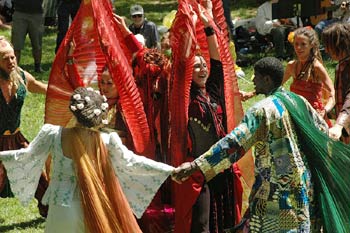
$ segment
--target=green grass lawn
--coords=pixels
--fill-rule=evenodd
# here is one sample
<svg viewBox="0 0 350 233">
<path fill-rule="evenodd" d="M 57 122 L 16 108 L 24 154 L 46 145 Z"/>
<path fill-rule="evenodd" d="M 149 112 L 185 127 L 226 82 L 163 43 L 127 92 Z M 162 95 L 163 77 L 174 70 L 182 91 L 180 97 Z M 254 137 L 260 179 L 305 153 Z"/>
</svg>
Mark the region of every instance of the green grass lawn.
<svg viewBox="0 0 350 233">
<path fill-rule="evenodd" d="M 38 213 L 35 200 L 32 201 L 28 207 L 21 206 L 17 199 L 13 198 L 3 199 L 0 198 L 0 232 L 12 233 L 23 232 L 30 233 L 39 232 L 43 232 L 45 223 Z M 42 74 L 34 73 L 33 60 L 31 54 L 31 45 L 27 37 L 25 49 L 22 52 L 21 67 L 34 75 L 39 81 L 47 82 L 52 62 L 54 58 L 54 52 L 56 36 L 56 31 L 52 28 L 46 28 L 43 43 L 43 68 L 47 71 Z M 33 139 L 43 124 L 45 96 L 37 95 L 29 93 L 26 99 L 24 107 L 23 106 L 21 129 L 23 133 L 29 140 Z M 129 16 L 129 6 L 136 3 L 143 5 L 147 18 L 153 21 L 159 25 L 166 14 L 177 7 L 177 1 L 158 0 L 158 1 L 135 0 L 129 1 L 115 1 L 116 12 L 121 15 Z M 255 0 L 242 0 L 232 5 L 232 17 L 248 18 L 254 17 L 257 5 Z M 250 92 L 254 88 L 251 81 L 252 71 L 252 67 L 247 67 L 243 68 L 246 74 L 246 79 L 238 81 L 240 89 Z M 325 61 L 326 67 L 331 77 L 334 77 L 335 62 Z M 243 104 L 244 108 L 246 109 L 262 97 L 258 96 L 248 101 Z M 10 39 L 10 31 L 0 31 L 0 35 L 4 35 Z"/>
</svg>

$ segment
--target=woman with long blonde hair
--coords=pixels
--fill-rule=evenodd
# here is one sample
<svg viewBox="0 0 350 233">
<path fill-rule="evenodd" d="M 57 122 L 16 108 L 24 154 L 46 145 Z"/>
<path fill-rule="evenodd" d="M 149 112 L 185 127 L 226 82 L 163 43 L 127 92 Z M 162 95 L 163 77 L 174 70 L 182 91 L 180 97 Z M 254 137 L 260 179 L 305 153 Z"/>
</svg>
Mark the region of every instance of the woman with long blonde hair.
<svg viewBox="0 0 350 233">
<path fill-rule="evenodd" d="M 53 164 L 53 172 L 48 191 L 44 194 L 44 202 L 50 205 L 45 232 L 61 232 L 63 228 L 65 232 L 88 232 L 92 233 L 99 232 L 141 232 L 133 214 L 140 218 L 159 187 L 172 171 L 172 167 L 134 154 L 123 145 L 117 133 L 103 134 L 98 130 L 107 120 L 108 105 L 105 98 L 92 89 L 79 87 L 72 94 L 69 107 L 77 122 L 74 128 L 64 128 L 46 123 L 28 148 L 17 151 L 5 151 L 0 154 L 5 166 L 9 171 L 9 180 L 14 183 L 13 190 L 22 202 L 26 203 L 32 196 L 32 189 L 38 183 L 37 174 L 41 169 L 48 153 L 51 152 Z M 23 174 L 11 172 L 22 166 L 24 170 Z M 30 154 L 32 161 L 27 161 Z M 30 163 L 30 166 L 23 165 Z"/>
<path fill-rule="evenodd" d="M 47 85 L 37 80 L 29 73 L 21 69 L 17 64 L 17 60 L 12 46 L 8 40 L 4 37 L 0 35 L 0 112 L 1 116 L 0 121 L 0 151 L 19 149 L 28 146 L 28 141 L 22 133 L 20 128 L 21 124 L 21 111 L 28 91 L 34 93 L 46 94 Z M 4 198 L 13 196 L 10 184 L 8 181 L 5 168 L 0 161 L 0 197 Z M 38 200 L 39 213 L 45 218 L 47 214 L 47 206 L 43 206 L 41 202 L 42 196 L 46 189 L 47 185 L 47 179 L 44 173 L 40 180 L 39 185 L 35 196 Z"/>
</svg>

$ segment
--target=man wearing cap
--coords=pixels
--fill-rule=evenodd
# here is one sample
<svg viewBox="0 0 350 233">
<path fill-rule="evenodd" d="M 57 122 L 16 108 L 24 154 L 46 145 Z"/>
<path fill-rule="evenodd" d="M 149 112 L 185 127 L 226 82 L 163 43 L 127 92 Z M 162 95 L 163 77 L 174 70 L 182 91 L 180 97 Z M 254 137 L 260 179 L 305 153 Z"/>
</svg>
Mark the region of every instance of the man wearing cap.
<svg viewBox="0 0 350 233">
<path fill-rule="evenodd" d="M 144 11 L 141 5 L 132 5 L 130 8 L 130 13 L 132 21 L 133 22 L 129 27 L 130 30 L 134 35 L 139 34 L 143 35 L 145 39 L 145 43 L 147 48 L 159 48 L 159 35 L 157 30 L 157 26 L 152 22 L 145 19 L 144 15 Z"/>
</svg>

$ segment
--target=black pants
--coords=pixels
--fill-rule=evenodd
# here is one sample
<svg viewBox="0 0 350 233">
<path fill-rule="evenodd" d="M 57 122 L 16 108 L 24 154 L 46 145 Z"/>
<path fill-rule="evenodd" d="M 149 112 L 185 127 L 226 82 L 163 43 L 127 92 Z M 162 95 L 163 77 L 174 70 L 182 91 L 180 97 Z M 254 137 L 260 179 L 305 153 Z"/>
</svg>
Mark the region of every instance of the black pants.
<svg viewBox="0 0 350 233">
<path fill-rule="evenodd" d="M 204 184 L 200 194 L 199 194 L 198 198 L 196 202 L 192 208 L 192 216 L 191 233 L 209 233 L 209 229 L 210 209 L 210 193 L 209 188 L 207 184 Z"/>
</svg>

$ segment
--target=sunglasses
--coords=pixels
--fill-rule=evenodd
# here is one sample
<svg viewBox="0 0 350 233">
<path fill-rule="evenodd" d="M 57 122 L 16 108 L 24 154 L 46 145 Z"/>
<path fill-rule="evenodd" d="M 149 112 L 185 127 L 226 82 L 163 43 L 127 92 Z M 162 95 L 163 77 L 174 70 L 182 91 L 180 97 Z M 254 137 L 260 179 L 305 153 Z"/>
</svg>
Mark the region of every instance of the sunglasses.
<svg viewBox="0 0 350 233">
<path fill-rule="evenodd" d="M 132 15 L 132 18 L 136 18 L 136 17 L 140 18 L 144 15 L 140 14 L 139 14 Z"/>
</svg>

